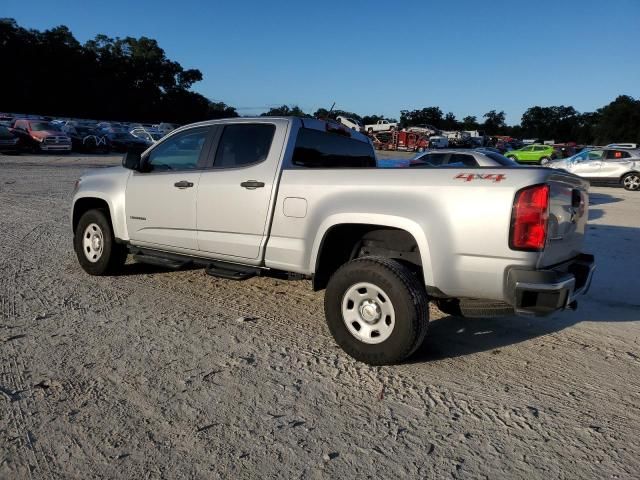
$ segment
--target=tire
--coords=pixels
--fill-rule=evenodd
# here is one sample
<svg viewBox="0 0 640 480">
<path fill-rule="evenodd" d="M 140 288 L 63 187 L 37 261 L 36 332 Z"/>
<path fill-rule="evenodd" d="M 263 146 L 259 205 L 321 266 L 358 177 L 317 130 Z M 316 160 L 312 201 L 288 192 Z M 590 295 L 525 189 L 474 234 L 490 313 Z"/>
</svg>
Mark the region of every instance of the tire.
<svg viewBox="0 0 640 480">
<path fill-rule="evenodd" d="M 543 157 L 539 160 L 539 164 L 541 165 L 545 165 L 549 163 L 550 162 L 550 158 L 548 157 Z"/>
<path fill-rule="evenodd" d="M 621 183 L 624 189 L 630 191 L 636 191 L 640 190 L 640 173 L 632 172 L 627 174 L 622 177 Z"/>
<path fill-rule="evenodd" d="M 79 262 L 84 271 L 91 275 L 99 276 L 112 274 L 118 272 L 124 264 L 127 256 L 127 251 L 126 247 L 115 242 L 110 222 L 104 210 L 94 209 L 84 213 L 79 221 L 74 234 L 74 249 Z"/>
<path fill-rule="evenodd" d="M 427 331 L 429 314 L 427 293 L 421 283 L 407 267 L 397 261 L 381 257 L 361 257 L 342 265 L 329 280 L 325 294 L 325 313 L 329 329 L 337 344 L 348 354 L 355 359 L 370 365 L 387 365 L 401 362 L 413 353 L 422 343 Z M 357 305 L 350 298 L 355 298 L 361 305 Z M 353 322 L 348 318 L 350 311 Z"/>
</svg>

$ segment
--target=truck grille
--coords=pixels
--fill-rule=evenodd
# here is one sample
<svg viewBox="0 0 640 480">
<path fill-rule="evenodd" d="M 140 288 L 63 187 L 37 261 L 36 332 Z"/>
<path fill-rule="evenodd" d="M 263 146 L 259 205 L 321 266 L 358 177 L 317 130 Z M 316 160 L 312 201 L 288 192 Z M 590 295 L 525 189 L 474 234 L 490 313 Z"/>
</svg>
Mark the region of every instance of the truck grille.
<svg viewBox="0 0 640 480">
<path fill-rule="evenodd" d="M 64 136 L 49 136 L 45 138 L 44 143 L 47 144 L 68 144 L 69 142 L 68 138 Z"/>
</svg>

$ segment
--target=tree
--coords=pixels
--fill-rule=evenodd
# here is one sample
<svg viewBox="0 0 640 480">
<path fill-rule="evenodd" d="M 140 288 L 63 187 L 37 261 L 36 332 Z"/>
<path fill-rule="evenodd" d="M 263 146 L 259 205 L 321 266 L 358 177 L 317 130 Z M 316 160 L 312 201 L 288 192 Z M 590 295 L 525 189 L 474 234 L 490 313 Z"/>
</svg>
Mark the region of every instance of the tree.
<svg viewBox="0 0 640 480">
<path fill-rule="evenodd" d="M 30 30 L 21 27 L 12 19 L 0 19 L 0 57 L 3 63 L 3 70 L 12 74 L 3 76 L 3 87 L 0 91 L 0 106 L 9 111 L 87 118 L 150 121 L 166 121 L 183 123 L 206 119 L 209 112 L 209 100 L 189 89 L 202 78 L 202 73 L 196 69 L 184 69 L 178 62 L 168 59 L 156 40 L 146 37 L 112 38 L 101 34 L 81 45 L 66 26 L 59 26 L 46 31 Z"/>
<path fill-rule="evenodd" d="M 443 128 L 443 113 L 439 107 L 427 107 L 422 109 L 410 111 L 406 110 L 402 110 L 400 120 L 401 126 L 404 127 L 412 126 L 422 124 L 426 124 L 434 126 L 437 128 Z"/>
<path fill-rule="evenodd" d="M 354 112 L 350 112 L 338 109 L 339 110 L 333 110 L 330 112 L 324 108 L 320 108 L 313 113 L 313 117 L 323 119 L 328 118 L 335 119 L 339 116 L 341 116 L 357 120 L 362 122 L 362 117 Z"/>
<path fill-rule="evenodd" d="M 449 131 L 458 130 L 461 126 L 452 112 L 448 112 L 445 116 L 442 122 L 442 128 Z"/>
<path fill-rule="evenodd" d="M 504 131 L 506 126 L 505 121 L 505 115 L 504 111 L 496 112 L 496 110 L 492 110 L 482 115 L 485 119 L 483 127 L 488 134 L 499 134 Z"/>
<path fill-rule="evenodd" d="M 208 106 L 207 118 L 211 119 L 230 118 L 234 118 L 239 116 L 235 108 L 227 105 L 223 102 L 210 102 Z"/>
<path fill-rule="evenodd" d="M 462 123 L 462 128 L 465 130 L 477 130 L 479 126 L 476 116 L 467 116 L 463 118 Z"/>
<path fill-rule="evenodd" d="M 616 142 L 640 142 L 640 100 L 626 95 L 620 95 L 613 102 L 597 110 L 597 123 L 593 126 L 596 142 L 600 144 L 604 144 Z"/>
<path fill-rule="evenodd" d="M 296 105 L 290 107 L 286 105 L 283 105 L 279 107 L 274 107 L 270 108 L 270 110 L 266 112 L 261 114 L 261 116 L 293 116 L 306 117 L 310 116 L 305 113 Z"/>
</svg>

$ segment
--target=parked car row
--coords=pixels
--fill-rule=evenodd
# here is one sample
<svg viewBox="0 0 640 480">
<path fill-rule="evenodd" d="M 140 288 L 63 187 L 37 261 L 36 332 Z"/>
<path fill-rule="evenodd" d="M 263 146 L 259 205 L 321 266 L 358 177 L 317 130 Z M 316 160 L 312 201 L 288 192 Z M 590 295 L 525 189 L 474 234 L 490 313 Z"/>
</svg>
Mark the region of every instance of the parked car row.
<svg viewBox="0 0 640 480">
<path fill-rule="evenodd" d="M 74 151 L 88 153 L 126 152 L 130 149 L 143 150 L 177 127 L 177 125 L 168 123 L 161 123 L 156 125 L 135 123 L 85 121 L 57 119 L 37 116 L 15 116 L 0 114 L 0 153 L 43 152 L 58 152 L 62 153 Z"/>
</svg>

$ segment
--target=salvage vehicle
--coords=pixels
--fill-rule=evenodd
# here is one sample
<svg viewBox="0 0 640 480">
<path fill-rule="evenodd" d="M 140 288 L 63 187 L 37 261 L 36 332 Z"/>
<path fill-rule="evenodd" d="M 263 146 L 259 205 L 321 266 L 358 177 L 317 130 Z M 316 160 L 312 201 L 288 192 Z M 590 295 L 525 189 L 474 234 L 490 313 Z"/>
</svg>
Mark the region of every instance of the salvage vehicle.
<svg viewBox="0 0 640 480">
<path fill-rule="evenodd" d="M 111 151 L 110 143 L 106 134 L 93 127 L 80 124 L 74 125 L 67 125 L 62 128 L 65 133 L 71 138 L 73 151 L 91 153 L 107 153 Z"/>
<path fill-rule="evenodd" d="M 13 128 L 13 132 L 18 135 L 23 148 L 27 149 L 33 152 L 46 152 L 50 151 L 63 152 L 70 152 L 72 147 L 70 138 L 55 125 L 47 121 L 27 119 L 17 119 L 14 124 Z"/>
<path fill-rule="evenodd" d="M 617 148 L 600 148 L 585 150 L 569 158 L 553 161 L 547 165 L 552 168 L 561 169 L 587 179 L 592 183 L 618 185 L 630 191 L 640 191 L 640 150 L 623 147 Z"/>
<path fill-rule="evenodd" d="M 530 163 L 544 165 L 554 159 L 556 155 L 552 145 L 535 144 L 526 146 L 517 150 L 511 150 L 505 155 L 509 158 L 511 158 L 519 163 Z"/>
<path fill-rule="evenodd" d="M 109 142 L 111 150 L 118 152 L 125 152 L 132 150 L 140 151 L 144 150 L 154 142 L 152 142 L 146 139 L 136 137 L 128 132 L 124 131 L 122 132 L 106 133 L 105 135 Z"/>
<path fill-rule="evenodd" d="M 429 151 L 418 155 L 410 161 L 410 168 L 456 167 L 519 167 L 520 165 L 511 159 L 505 157 L 499 153 L 478 149 L 474 150 L 464 149 L 442 149 L 435 151 Z"/>
<path fill-rule="evenodd" d="M 20 144 L 20 140 L 18 135 L 14 134 L 13 131 L 5 126 L 0 125 L 0 153 L 10 153 L 15 154 L 20 153 L 21 148 Z"/>
<path fill-rule="evenodd" d="M 364 131 L 364 128 L 359 120 L 343 116 L 337 116 L 335 120 L 348 128 L 361 132 Z"/>
<path fill-rule="evenodd" d="M 263 117 L 214 120 L 180 127 L 142 153 L 126 153 L 122 166 L 96 169 L 80 177 L 72 195 L 71 222 L 74 249 L 81 267 L 90 275 L 108 275 L 122 270 L 128 253 L 137 261 L 173 268 L 197 264 L 216 277 L 241 280 L 258 275 L 310 279 L 314 290 L 326 289 L 324 307 L 329 330 L 338 344 L 355 359 L 374 365 L 402 362 L 419 347 L 427 331 L 430 299 L 445 312 L 473 316 L 489 316 L 511 314 L 542 315 L 577 306 L 576 298 L 588 290 L 595 264 L 593 256 L 582 253 L 588 211 L 588 182 L 572 174 L 547 168 L 458 166 L 424 169 L 377 169 L 375 153 L 369 137 L 331 122 L 298 117 Z"/>
<path fill-rule="evenodd" d="M 365 125 L 365 131 L 371 133 L 378 132 L 382 132 L 395 130 L 398 128 L 398 124 L 394 122 L 390 122 L 387 120 L 379 120 L 374 124 Z"/>
</svg>

